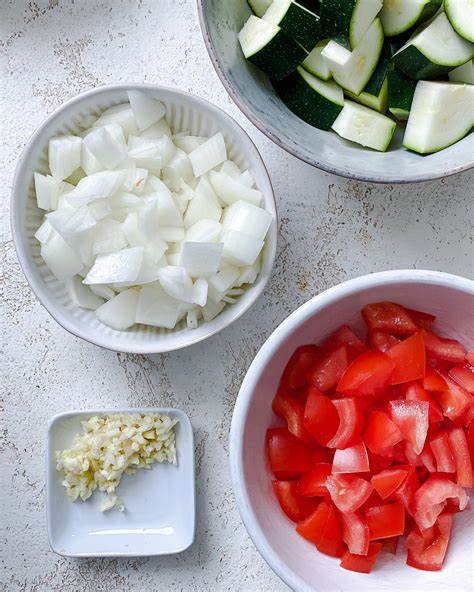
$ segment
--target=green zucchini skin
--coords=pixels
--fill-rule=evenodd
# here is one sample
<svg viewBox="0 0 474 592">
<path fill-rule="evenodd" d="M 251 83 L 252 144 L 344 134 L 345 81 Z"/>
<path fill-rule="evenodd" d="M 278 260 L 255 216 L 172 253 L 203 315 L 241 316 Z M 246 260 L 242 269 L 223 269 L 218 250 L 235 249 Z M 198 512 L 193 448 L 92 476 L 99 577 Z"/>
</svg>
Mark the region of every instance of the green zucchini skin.
<svg viewBox="0 0 474 592">
<path fill-rule="evenodd" d="M 438 78 L 446 74 L 453 69 L 453 66 L 440 65 L 435 63 L 430 60 L 414 46 L 410 45 L 404 50 L 392 57 L 393 62 L 397 67 L 400 70 L 409 77 L 415 80 L 421 80 Z"/>
<path fill-rule="evenodd" d="M 249 6 L 252 11 L 256 16 L 261 17 L 262 17 L 265 12 L 270 5 L 272 0 L 247 0 Z"/>
<path fill-rule="evenodd" d="M 392 67 L 387 73 L 388 87 L 388 102 L 389 110 L 402 111 L 408 112 L 410 111 L 416 86 L 416 82 L 412 79 L 406 76 L 401 72 L 395 68 Z"/>
<path fill-rule="evenodd" d="M 274 84 L 275 89 L 282 100 L 291 111 L 309 124 L 319 129 L 326 130 L 330 130 L 332 125 L 339 114 L 343 107 L 332 102 L 321 95 L 309 86 L 297 71 L 296 71 L 284 80 Z"/>
<path fill-rule="evenodd" d="M 286 34 L 300 44 L 309 52 L 313 49 L 316 44 L 321 38 L 321 33 L 320 18 L 315 14 L 302 9 L 301 7 L 293 3 L 290 6 L 286 14 L 281 21 L 279 25 Z"/>
<path fill-rule="evenodd" d="M 372 76 L 365 87 L 362 92 L 375 96 L 375 97 L 379 95 L 386 77 L 389 66 L 389 60 L 381 58 Z"/>
<path fill-rule="evenodd" d="M 339 43 L 340 38 L 348 40 L 350 35 L 350 25 L 353 12 L 359 0 L 321 0 L 321 8 L 320 13 L 322 34 L 327 37 L 336 39 Z"/>
<path fill-rule="evenodd" d="M 320 14 L 320 8 L 321 4 L 320 0 L 297 0 L 298 3 L 314 13 L 318 15 Z"/>
<path fill-rule="evenodd" d="M 248 60 L 260 69 L 269 75 L 270 78 L 277 81 L 284 79 L 306 58 L 307 52 L 295 41 L 280 30 L 265 46 L 256 53 L 248 57 Z"/>
</svg>

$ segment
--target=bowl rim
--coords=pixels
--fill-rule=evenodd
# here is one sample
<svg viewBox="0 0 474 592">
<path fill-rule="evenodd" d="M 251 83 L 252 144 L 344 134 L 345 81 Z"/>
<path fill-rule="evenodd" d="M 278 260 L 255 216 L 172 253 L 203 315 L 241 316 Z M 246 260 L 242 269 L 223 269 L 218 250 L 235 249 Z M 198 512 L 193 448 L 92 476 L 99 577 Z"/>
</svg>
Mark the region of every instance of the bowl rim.
<svg viewBox="0 0 474 592">
<path fill-rule="evenodd" d="M 271 276 L 275 261 L 278 243 L 278 214 L 273 186 L 267 168 L 257 147 L 243 127 L 230 115 L 216 105 L 192 93 L 171 87 L 148 83 L 116 83 L 99 86 L 77 94 L 60 105 L 50 113 L 33 132 L 26 143 L 16 165 L 12 184 L 10 204 L 10 223 L 13 240 L 20 267 L 35 297 L 57 323 L 70 334 L 92 344 L 114 352 L 141 354 L 155 354 L 175 351 L 198 343 L 214 335 L 234 323 L 252 307 L 262 294 Z M 267 256 L 267 273 L 261 271 L 252 287 L 254 291 L 252 298 L 243 306 L 239 301 L 232 306 L 241 305 L 233 310 L 234 314 L 231 319 L 223 323 L 220 314 L 213 321 L 221 318 L 206 333 L 192 338 L 192 329 L 188 339 L 182 339 L 163 346 L 159 335 L 150 342 L 129 342 L 123 346 L 111 346 L 112 336 L 101 335 L 96 338 L 90 337 L 87 328 L 77 327 L 70 320 L 70 314 L 63 312 L 46 290 L 43 279 L 38 280 L 31 271 L 35 264 L 31 261 L 31 256 L 22 239 L 23 229 L 22 220 L 16 204 L 25 196 L 19 195 L 18 184 L 23 172 L 28 166 L 31 153 L 40 136 L 58 116 L 89 97 L 119 90 L 125 91 L 130 90 L 172 93 L 182 99 L 193 102 L 200 108 L 217 113 L 242 133 L 254 153 L 252 157 L 256 166 L 260 167 L 267 180 L 269 189 L 265 207 L 274 217 L 267 238 L 271 236 L 273 247 Z"/>
<path fill-rule="evenodd" d="M 357 293 L 362 289 L 379 285 L 404 284 L 429 284 L 447 287 L 474 296 L 474 281 L 460 276 L 438 271 L 410 269 L 384 271 L 368 274 L 347 280 L 328 289 L 313 297 L 290 314 L 270 335 L 257 353 L 244 378 L 237 397 L 232 418 L 229 441 L 229 459 L 232 488 L 240 515 L 249 535 L 260 554 L 271 568 L 292 590 L 310 590 L 306 583 L 290 568 L 275 553 L 261 527 L 251 505 L 246 482 L 243 476 L 243 433 L 249 406 L 253 395 L 255 384 L 277 348 L 292 330 L 331 302 Z"/>
<path fill-rule="evenodd" d="M 337 166 L 337 162 L 333 164 L 316 160 L 306 155 L 295 148 L 283 138 L 281 138 L 265 126 L 240 97 L 233 87 L 221 65 L 210 37 L 204 5 L 205 0 L 197 0 L 197 7 L 200 26 L 203 40 L 212 64 L 220 80 L 228 94 L 240 110 L 255 127 L 282 149 L 304 162 L 314 167 L 329 173 L 349 179 L 380 184 L 394 185 L 426 182 L 448 177 L 474 168 L 474 160 L 465 164 L 440 170 L 432 174 L 415 174 L 409 178 L 399 177 L 391 178 L 384 176 L 383 172 L 378 176 L 360 173 L 356 170 L 351 170 Z"/>
</svg>

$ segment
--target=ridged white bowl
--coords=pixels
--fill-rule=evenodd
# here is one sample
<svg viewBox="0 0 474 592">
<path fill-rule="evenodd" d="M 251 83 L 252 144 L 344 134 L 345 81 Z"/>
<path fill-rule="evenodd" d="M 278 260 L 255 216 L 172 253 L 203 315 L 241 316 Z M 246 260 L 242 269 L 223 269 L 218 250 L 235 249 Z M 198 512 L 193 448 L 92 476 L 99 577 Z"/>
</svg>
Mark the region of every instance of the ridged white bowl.
<svg viewBox="0 0 474 592">
<path fill-rule="evenodd" d="M 373 572 L 369 575 L 354 573 L 340 568 L 338 560 L 319 553 L 314 546 L 296 533 L 293 523 L 285 516 L 274 495 L 271 484 L 272 476 L 265 453 L 265 432 L 268 426 L 279 424 L 270 407 L 283 369 L 294 350 L 302 344 L 320 342 L 344 322 L 359 331 L 363 328 L 360 309 L 369 302 L 389 300 L 437 315 L 436 328 L 444 335 L 459 339 L 468 349 L 474 348 L 474 282 L 457 276 L 432 271 L 402 270 L 375 273 L 344 282 L 316 296 L 291 314 L 272 334 L 261 348 L 250 367 L 240 389 L 232 419 L 229 456 L 233 489 L 242 519 L 255 545 L 269 565 L 294 591 L 301 592 L 442 592 L 466 592 L 472 589 L 472 574 L 474 551 L 474 508 L 455 516 L 452 538 L 444 567 L 440 572 L 424 572 L 405 566 L 406 552 L 402 543 L 395 557 L 388 553 L 382 553 Z"/>
<path fill-rule="evenodd" d="M 264 164 L 257 149 L 244 130 L 223 111 L 204 100 L 185 92 L 149 84 L 122 84 L 101 87 L 81 94 L 65 103 L 48 117 L 30 139 L 18 163 L 13 184 L 11 211 L 12 232 L 20 264 L 32 289 L 47 311 L 69 332 L 92 343 L 112 350 L 134 353 L 160 353 L 185 347 L 200 341 L 216 333 L 240 317 L 261 295 L 270 276 L 275 257 L 277 240 L 277 216 L 272 186 Z M 273 215 L 274 219 L 267 236 L 262 259 L 262 270 L 254 284 L 248 287 L 235 304 L 229 305 L 211 322 L 200 322 L 198 329 L 188 329 L 184 320 L 173 330 L 137 325 L 126 331 L 116 331 L 100 322 L 94 312 L 75 306 L 70 299 L 64 284 L 57 281 L 40 256 L 40 246 L 34 235 L 41 222 L 44 212 L 38 209 L 35 198 L 33 176 L 34 171 L 47 172 L 47 148 L 50 137 L 63 133 L 75 133 L 79 131 L 78 123 L 85 115 L 98 114 L 110 106 L 127 101 L 126 90 L 139 90 L 161 100 L 167 108 L 167 118 L 174 132 L 188 130 L 191 134 L 210 136 L 222 130 L 229 156 L 242 168 L 250 168 L 264 197 L 264 207 Z"/>
<path fill-rule="evenodd" d="M 247 0 L 197 0 L 198 9 L 203 37 L 210 57 L 216 71 L 228 93 L 242 111 L 257 128 L 278 145 L 298 158 L 322 170 L 354 179 L 372 182 L 395 183 L 405 183 L 425 181 L 444 177 L 474 167 L 474 135 L 472 134 L 450 147 L 432 155 L 422 156 L 402 148 L 403 128 L 399 125 L 389 150 L 383 153 L 367 149 L 339 137 L 335 132 L 320 130 L 306 123 L 291 112 L 277 96 L 268 77 L 244 58 L 237 37 L 238 33 L 251 13 Z"/>
</svg>

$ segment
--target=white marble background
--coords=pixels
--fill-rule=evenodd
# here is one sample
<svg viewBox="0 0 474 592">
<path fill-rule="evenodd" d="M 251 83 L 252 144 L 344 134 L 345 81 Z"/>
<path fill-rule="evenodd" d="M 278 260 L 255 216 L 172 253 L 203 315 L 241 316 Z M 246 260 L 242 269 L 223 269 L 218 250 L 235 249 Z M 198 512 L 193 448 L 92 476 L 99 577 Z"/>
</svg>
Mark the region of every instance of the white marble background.
<svg viewBox="0 0 474 592">
<path fill-rule="evenodd" d="M 402 187 L 382 186 L 351 182 L 315 170 L 280 150 L 249 124 L 228 97 L 213 70 L 200 36 L 194 0 L 0 0 L 0 185 L 2 273 L 0 283 L 4 308 L 1 316 L 4 353 L 1 364 L 2 397 L 0 430 L 0 590 L 51 591 L 150 590 L 279 592 L 287 589 L 260 558 L 240 521 L 231 490 L 227 464 L 227 444 L 233 406 L 242 379 L 256 351 L 273 329 L 294 309 L 315 294 L 339 282 L 369 272 L 402 267 L 436 269 L 472 277 L 474 270 L 469 214 L 474 176 L 470 173 L 428 184 Z M 108 352 L 81 341 L 64 332 L 34 299 L 17 264 L 9 226 L 9 202 L 14 166 L 29 136 L 50 111 L 76 93 L 105 83 L 142 81 L 165 84 L 196 93 L 222 107 L 243 125 L 261 150 L 274 184 L 281 223 L 277 264 L 265 295 L 240 321 L 217 336 L 184 351 L 146 357 Z M 197 537 L 191 549 L 181 555 L 164 558 L 124 560 L 70 560 L 54 555 L 48 547 L 45 520 L 44 451 L 47 423 L 53 414 L 71 409 L 116 406 L 168 405 L 183 408 L 190 416 L 196 432 L 197 490 Z"/>
</svg>

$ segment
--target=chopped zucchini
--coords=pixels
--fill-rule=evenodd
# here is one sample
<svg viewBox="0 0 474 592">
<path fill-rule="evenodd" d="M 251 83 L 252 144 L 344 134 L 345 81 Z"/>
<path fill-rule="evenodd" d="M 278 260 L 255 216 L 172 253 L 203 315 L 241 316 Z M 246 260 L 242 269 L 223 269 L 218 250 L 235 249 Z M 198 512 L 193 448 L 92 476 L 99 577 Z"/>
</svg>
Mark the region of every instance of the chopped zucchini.
<svg viewBox="0 0 474 592">
<path fill-rule="evenodd" d="M 319 41 L 303 62 L 302 65 L 306 70 L 323 80 L 329 80 L 331 77 L 331 73 L 323 56 L 321 55 L 329 40 L 327 39 Z"/>
<path fill-rule="evenodd" d="M 444 9 L 451 24 L 459 35 L 474 44 L 474 4 L 473 0 L 444 0 Z"/>
<path fill-rule="evenodd" d="M 428 25 L 424 25 L 393 57 L 394 64 L 408 76 L 416 80 L 434 78 L 446 74 L 452 69 L 463 64 L 472 58 L 472 45 L 458 35 L 452 27 L 445 13 L 441 12 Z"/>
<path fill-rule="evenodd" d="M 470 84 L 474 84 L 474 60 L 469 60 L 469 61 L 455 69 L 450 71 L 448 75 L 450 82 L 458 82 Z"/>
<path fill-rule="evenodd" d="M 241 30 L 238 36 L 241 47 L 245 57 L 275 80 L 281 80 L 290 74 L 307 56 L 307 52 L 296 42 L 286 35 L 279 27 L 252 15 Z"/>
<path fill-rule="evenodd" d="M 453 144 L 463 138 L 471 129 L 473 125 L 474 86 L 447 82 L 421 81 L 417 84 L 405 133 L 403 143 L 405 147 L 421 154 L 427 154 L 439 151 Z"/>
<path fill-rule="evenodd" d="M 343 109 L 333 124 L 332 129 L 342 137 L 367 147 L 380 151 L 386 151 L 390 142 L 396 127 L 396 122 L 388 117 L 362 105 L 346 100 Z"/>
<path fill-rule="evenodd" d="M 321 7 L 320 14 L 322 31 L 325 37 L 329 37 L 338 39 L 345 38 L 350 44 L 350 48 L 355 48 L 362 39 L 375 18 L 382 8 L 382 0 L 321 0 Z"/>
<path fill-rule="evenodd" d="M 367 85 L 359 95 L 354 94 L 349 91 L 345 91 L 346 96 L 347 96 L 354 101 L 367 106 L 381 113 L 386 113 L 388 102 L 388 96 L 387 73 L 389 62 L 385 59 L 381 59 Z"/>
<path fill-rule="evenodd" d="M 296 2 L 292 0 L 273 0 L 271 5 L 262 18 L 271 24 L 279 26 L 287 35 L 302 45 L 307 51 L 311 51 L 314 47 L 316 42 L 321 38 L 320 20 L 318 16 Z"/>
<path fill-rule="evenodd" d="M 272 3 L 272 0 L 247 0 L 250 7 L 254 14 L 258 17 L 262 17 L 266 11 Z"/>
<path fill-rule="evenodd" d="M 417 26 L 434 16 L 442 4 L 442 0 L 385 0 L 383 7 L 379 15 L 383 26 L 384 34 L 391 37 L 402 33 L 413 27 Z"/>
<path fill-rule="evenodd" d="M 291 111 L 308 123 L 320 129 L 329 130 L 344 106 L 343 92 L 340 87 L 332 81 L 324 81 L 314 76 L 303 68 L 299 67 L 288 78 L 274 85 L 278 94 Z"/>
<path fill-rule="evenodd" d="M 388 103 L 389 111 L 399 120 L 404 121 L 408 119 L 416 86 L 416 82 L 395 68 L 392 67 L 388 72 L 387 76 L 388 84 Z"/>
</svg>

